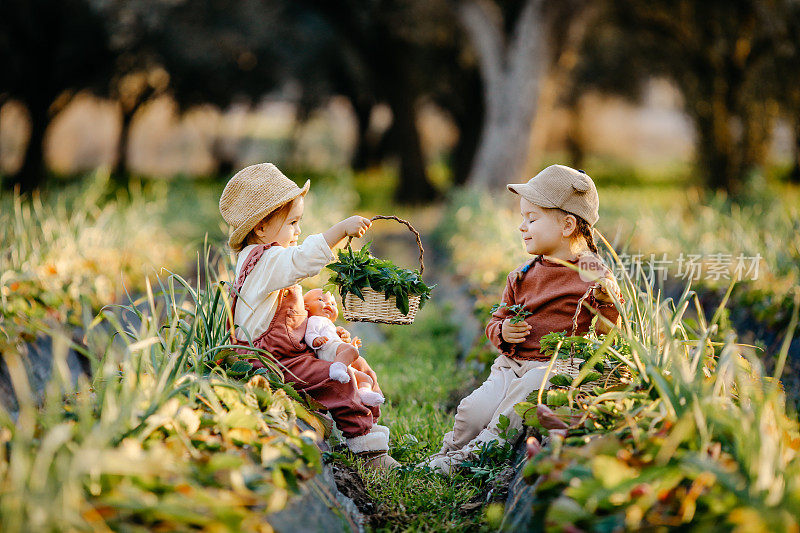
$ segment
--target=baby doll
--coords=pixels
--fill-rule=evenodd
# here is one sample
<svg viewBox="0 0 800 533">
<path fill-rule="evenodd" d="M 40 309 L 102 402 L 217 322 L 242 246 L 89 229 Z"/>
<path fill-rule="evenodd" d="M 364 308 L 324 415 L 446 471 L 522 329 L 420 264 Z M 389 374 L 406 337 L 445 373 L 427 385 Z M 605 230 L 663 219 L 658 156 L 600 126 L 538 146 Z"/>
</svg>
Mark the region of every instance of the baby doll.
<svg viewBox="0 0 800 533">
<path fill-rule="evenodd" d="M 313 348 L 318 358 L 332 363 L 329 373 L 330 378 L 346 384 L 351 381 L 351 376 L 362 402 L 366 405 L 373 406 L 384 403 L 384 398 L 380 393 L 373 391 L 373 380 L 365 373 L 357 370 L 350 366 L 359 356 L 360 339 L 357 337 L 347 342 L 351 335 L 345 329 L 334 325 L 334 321 L 338 318 L 338 308 L 331 292 L 324 292 L 320 289 L 313 289 L 304 294 L 304 305 L 308 315 L 308 319 L 305 340 L 307 344 Z"/>
</svg>

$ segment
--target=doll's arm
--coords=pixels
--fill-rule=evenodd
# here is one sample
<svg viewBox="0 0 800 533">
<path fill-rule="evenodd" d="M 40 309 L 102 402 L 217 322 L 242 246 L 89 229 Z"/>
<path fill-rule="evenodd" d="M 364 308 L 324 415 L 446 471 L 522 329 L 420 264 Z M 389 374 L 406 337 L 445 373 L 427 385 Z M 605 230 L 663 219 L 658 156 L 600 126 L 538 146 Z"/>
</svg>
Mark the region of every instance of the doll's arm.
<svg viewBox="0 0 800 533">
<path fill-rule="evenodd" d="M 351 338 L 351 335 L 349 331 L 340 326 L 336 327 L 336 332 L 340 339 L 344 342 L 352 345 L 356 347 L 356 348 L 360 348 L 362 345 L 360 338 L 356 337 Z"/>
<path fill-rule="evenodd" d="M 318 348 L 327 342 L 328 340 L 323 331 L 324 323 L 321 319 L 323 317 L 311 316 L 308 318 L 305 338 L 305 342 L 314 349 Z"/>
<path fill-rule="evenodd" d="M 350 343 L 351 341 L 351 335 L 349 331 L 342 327 L 341 326 L 337 326 L 336 328 L 336 332 L 338 336 L 342 341 L 346 343 Z"/>
</svg>

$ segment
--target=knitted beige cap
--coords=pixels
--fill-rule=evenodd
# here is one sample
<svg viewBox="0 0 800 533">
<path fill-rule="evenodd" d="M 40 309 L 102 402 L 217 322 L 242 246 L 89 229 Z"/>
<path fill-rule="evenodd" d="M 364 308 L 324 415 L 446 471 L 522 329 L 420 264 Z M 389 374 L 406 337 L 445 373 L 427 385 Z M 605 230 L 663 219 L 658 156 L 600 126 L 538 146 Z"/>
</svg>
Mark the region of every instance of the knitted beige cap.
<svg viewBox="0 0 800 533">
<path fill-rule="evenodd" d="M 518 194 L 535 205 L 546 208 L 558 208 L 581 217 L 593 227 L 599 218 L 599 197 L 593 180 L 585 173 L 563 165 L 551 165 L 540 172 L 526 183 L 520 184 L 508 184 L 507 188 L 511 191 Z"/>
<path fill-rule="evenodd" d="M 220 212 L 225 221 L 233 228 L 228 243 L 231 248 L 236 249 L 256 225 L 268 214 L 307 192 L 311 184 L 308 179 L 302 189 L 289 179 L 272 163 L 263 163 L 246 167 L 235 174 L 226 185 L 220 198 L 219 205 Z"/>
</svg>

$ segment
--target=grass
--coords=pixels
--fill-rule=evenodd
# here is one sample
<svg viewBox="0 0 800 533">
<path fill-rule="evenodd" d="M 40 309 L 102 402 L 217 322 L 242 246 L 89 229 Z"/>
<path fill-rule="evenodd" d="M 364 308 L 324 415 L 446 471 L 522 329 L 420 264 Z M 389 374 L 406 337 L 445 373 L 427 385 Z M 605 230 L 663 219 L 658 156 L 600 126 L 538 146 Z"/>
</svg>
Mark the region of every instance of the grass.
<svg viewBox="0 0 800 533">
<path fill-rule="evenodd" d="M 452 428 L 455 403 L 477 386 L 475 375 L 457 363 L 458 348 L 455 339 L 456 330 L 445 309 L 433 301 L 420 311 L 414 324 L 410 326 L 381 327 L 386 342 L 372 345 L 365 343 L 364 352 L 379 377 L 387 402 L 382 409 L 381 422 L 391 429 L 390 454 L 405 466 L 400 472 L 380 473 L 359 469 L 371 498 L 379 505 L 379 514 L 370 525 L 374 531 L 474 531 L 487 525 L 482 505 L 469 505 L 486 485 L 479 480 L 461 474 L 448 478 L 413 466 L 441 448 L 443 434 Z"/>
</svg>

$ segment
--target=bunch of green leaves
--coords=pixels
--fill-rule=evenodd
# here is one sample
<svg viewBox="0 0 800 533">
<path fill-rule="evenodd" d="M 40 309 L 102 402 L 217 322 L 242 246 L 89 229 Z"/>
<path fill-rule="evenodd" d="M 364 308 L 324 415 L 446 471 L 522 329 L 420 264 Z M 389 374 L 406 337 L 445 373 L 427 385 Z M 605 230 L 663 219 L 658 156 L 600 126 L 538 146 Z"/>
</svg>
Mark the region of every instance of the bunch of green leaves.
<svg viewBox="0 0 800 533">
<path fill-rule="evenodd" d="M 347 294 L 351 293 L 364 300 L 362 289 L 368 287 L 379 293 L 384 293 L 386 300 L 394 296 L 397 308 L 406 316 L 409 312 L 409 296 L 419 295 L 421 308 L 430 297 L 431 289 L 435 286 L 428 286 L 421 278 L 419 271 L 400 268 L 390 261 L 376 258 L 369 253 L 369 242 L 358 251 L 354 251 L 349 244 L 343 249 L 338 252 L 338 261 L 327 266 L 332 273 L 328 284 L 337 287 L 343 300 Z"/>
<path fill-rule="evenodd" d="M 543 355 L 553 356 L 559 344 L 558 358 L 574 357 L 586 360 L 591 358 L 603 344 L 606 339 L 606 334 L 598 334 L 592 330 L 584 335 L 568 336 L 566 331 L 549 333 L 541 337 L 540 350 Z M 611 346 L 616 352 L 623 356 L 630 356 L 630 344 L 619 336 L 615 336 Z M 597 369 L 602 372 L 602 365 Z"/>
<path fill-rule="evenodd" d="M 494 313 L 500 309 L 506 308 L 508 312 L 512 314 L 510 321 L 511 324 L 516 324 L 523 321 L 526 317 L 531 315 L 532 313 L 524 308 L 524 306 L 520 304 L 509 305 L 502 301 L 501 303 L 493 305 L 491 309 L 491 313 Z"/>
</svg>

